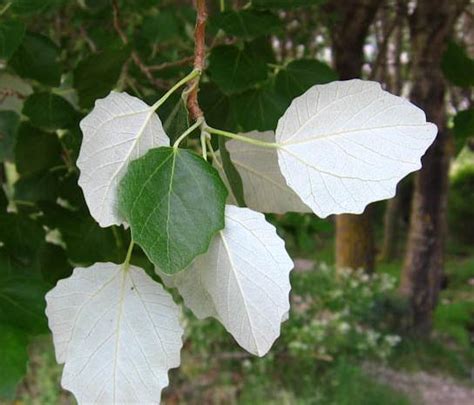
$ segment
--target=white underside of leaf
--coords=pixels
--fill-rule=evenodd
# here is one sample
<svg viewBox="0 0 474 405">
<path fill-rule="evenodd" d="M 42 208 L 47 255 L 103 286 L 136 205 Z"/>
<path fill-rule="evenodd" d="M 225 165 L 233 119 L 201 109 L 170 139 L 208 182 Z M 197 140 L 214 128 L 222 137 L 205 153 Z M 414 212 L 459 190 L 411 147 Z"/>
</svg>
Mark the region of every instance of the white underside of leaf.
<svg viewBox="0 0 474 405">
<path fill-rule="evenodd" d="M 190 268 L 172 276 L 158 272 L 168 286 L 177 287 L 186 305 L 201 319 L 210 316 L 217 318 L 243 348 L 256 355 L 263 356 L 270 348 L 279 335 L 281 322 L 287 319 L 289 308 L 289 293 L 290 289 L 289 274 L 294 265 L 285 249 L 283 240 L 277 235 L 274 227 L 265 221 L 264 216 L 247 208 L 242 208 L 226 205 L 226 227 L 215 238 L 206 254 L 199 256 Z"/>
<path fill-rule="evenodd" d="M 277 123 L 276 140 L 280 145 L 278 152 L 279 165 L 287 183 L 318 216 L 325 217 L 331 214 L 348 213 L 361 213 L 367 204 L 394 196 L 396 185 L 400 179 L 421 167 L 420 158 L 435 138 L 437 131 L 435 124 L 427 123 L 424 112 L 406 100 L 383 91 L 378 83 L 358 80 L 350 80 L 314 86 L 301 96 L 294 99 L 290 106 Z"/>
<path fill-rule="evenodd" d="M 120 217 L 118 211 L 118 205 L 117 188 L 127 169 L 129 162 L 143 156 L 149 149 L 164 146 L 169 146 L 169 139 L 165 133 L 159 118 L 152 108 L 142 101 L 125 93 L 111 92 L 107 97 L 96 101 L 94 109 L 79 123 L 83 133 L 83 139 L 77 165 L 80 170 L 79 184 L 83 190 L 85 198 L 91 214 L 102 227 L 120 224 L 124 222 Z"/>
<path fill-rule="evenodd" d="M 230 140 L 226 144 L 231 160 L 241 177 L 244 191 L 244 197 L 246 205 L 250 208 L 259 212 L 272 213 L 301 212 L 311 212 L 310 208 L 304 204 L 295 192 L 287 186 L 286 181 L 282 175 L 278 163 L 277 151 L 273 148 L 264 148 L 247 143 L 235 140 Z M 275 143 L 275 136 L 273 131 L 258 132 L 257 130 L 251 132 L 242 134 L 246 137 L 272 143 Z"/>
<path fill-rule="evenodd" d="M 76 268 L 72 276 L 59 282 L 46 296 L 47 306 L 46 312 L 53 337 L 58 362 L 65 363 L 62 380 L 63 387 L 73 392 L 79 404 L 159 404 L 161 390 L 168 385 L 168 369 L 179 366 L 183 330 L 179 323 L 179 308 L 161 285 L 153 281 L 142 269 L 132 266 L 125 272 L 120 265 L 110 263 L 98 263 L 88 268 Z"/>
</svg>

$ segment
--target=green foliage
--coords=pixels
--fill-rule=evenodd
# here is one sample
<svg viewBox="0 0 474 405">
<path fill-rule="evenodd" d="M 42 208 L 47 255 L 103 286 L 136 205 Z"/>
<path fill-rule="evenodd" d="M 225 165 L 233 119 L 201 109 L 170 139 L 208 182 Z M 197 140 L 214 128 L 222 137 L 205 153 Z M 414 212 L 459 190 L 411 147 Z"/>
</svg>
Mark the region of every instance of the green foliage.
<svg viewBox="0 0 474 405">
<path fill-rule="evenodd" d="M 192 152 L 175 148 L 162 147 L 150 151 L 143 157 L 132 162 L 121 184 L 120 195 L 120 211 L 130 225 L 133 238 L 144 250 L 152 262 L 166 273 L 174 273 L 184 269 L 198 255 L 206 251 L 214 234 L 224 227 L 224 209 L 227 191 L 216 170 L 197 155 Z"/>
<path fill-rule="evenodd" d="M 279 9 L 289 9 L 299 7 L 315 5 L 323 3 L 326 0 L 255 0 L 251 3 L 256 7 L 259 8 L 266 8 L 270 9 L 274 8 Z"/>
<path fill-rule="evenodd" d="M 474 137 L 474 109 L 469 109 L 458 112 L 454 118 L 454 125 L 453 130 L 455 137 L 455 141 L 457 152 L 458 152 L 463 148 L 467 141 L 470 137 Z"/>
<path fill-rule="evenodd" d="M 0 111 L 0 162 L 8 160 L 13 160 L 13 154 L 14 146 L 16 138 L 16 134 L 19 126 L 20 118 L 18 114 L 12 111 Z"/>
<path fill-rule="evenodd" d="M 2 366 L 0 369 L 0 397 L 13 399 L 16 385 L 21 379 L 26 371 L 26 363 L 28 359 L 27 345 L 28 343 L 27 335 L 21 330 L 5 324 L 0 323 L 0 356 L 2 360 Z"/>
<path fill-rule="evenodd" d="M 17 140 L 15 148 L 15 162 L 17 170 L 22 176 L 49 169 L 62 163 L 60 156 L 61 149 L 61 145 L 56 134 L 47 133 L 33 127 L 27 123 L 22 123 L 18 131 Z"/>
<path fill-rule="evenodd" d="M 20 22 L 15 20 L 3 22 L 0 26 L 0 60 L 8 60 L 16 50 L 22 42 L 25 31 L 25 26 Z"/>
<path fill-rule="evenodd" d="M 468 56 L 464 48 L 454 42 L 450 42 L 443 56 L 441 67 L 446 78 L 455 85 L 462 87 L 474 86 L 474 60 Z"/>
<path fill-rule="evenodd" d="M 75 124 L 79 116 L 70 103 L 63 98 L 53 93 L 42 92 L 32 94 L 25 102 L 23 110 L 23 114 L 28 117 L 33 125 L 40 128 L 51 131 L 67 128 Z"/>
<path fill-rule="evenodd" d="M 474 241 L 474 229 L 470 226 L 466 226 L 466 224 L 473 223 L 474 219 L 474 169 L 468 166 L 457 174 L 451 181 L 448 205 L 449 205 L 448 218 L 450 230 L 455 239 L 467 244 L 472 244 Z"/>
<path fill-rule="evenodd" d="M 48 37 L 35 33 L 27 32 L 21 44 L 12 57 L 10 61 L 10 65 L 16 72 L 20 76 L 27 79 L 33 79 L 50 86 L 58 86 L 60 82 L 61 68 L 58 63 L 59 51 L 56 45 Z"/>
<path fill-rule="evenodd" d="M 267 68 L 265 62 L 248 43 L 242 49 L 233 45 L 224 45 L 213 48 L 209 57 L 209 67 L 208 71 L 211 78 L 220 88 L 226 94 L 231 94 L 240 92 L 246 90 L 263 81 L 267 78 Z"/>
<path fill-rule="evenodd" d="M 293 61 L 279 71 L 276 77 L 275 87 L 278 92 L 290 100 L 302 94 L 312 86 L 316 84 L 322 84 L 337 80 L 338 78 L 336 73 L 327 65 L 316 60 L 302 59 Z"/>
<path fill-rule="evenodd" d="M 274 33 L 281 29 L 281 21 L 277 16 L 269 12 L 250 10 L 242 10 L 238 12 L 234 11 L 230 11 L 218 14 L 210 20 L 211 27 L 224 30 L 227 34 L 246 39 L 251 39 L 260 36 Z"/>
<path fill-rule="evenodd" d="M 441 304 L 436 309 L 434 319 L 435 328 L 455 340 L 457 344 L 468 349 L 471 344 L 471 337 L 469 332 L 474 325 L 474 302 L 463 301 L 449 304 Z"/>
<path fill-rule="evenodd" d="M 115 85 L 118 80 L 124 64 L 130 55 L 130 48 L 119 49 L 113 48 L 108 48 L 98 54 L 90 56 L 80 61 L 74 71 L 74 85 L 79 97 L 79 103 L 81 107 L 88 108 L 92 107 L 95 100 L 106 96 Z"/>
<path fill-rule="evenodd" d="M 279 119 L 288 106 L 288 101 L 266 85 L 259 88 L 250 90 L 236 96 L 232 99 L 231 104 L 235 119 L 238 125 L 243 131 L 260 130 L 266 130 L 275 129 Z"/>
</svg>

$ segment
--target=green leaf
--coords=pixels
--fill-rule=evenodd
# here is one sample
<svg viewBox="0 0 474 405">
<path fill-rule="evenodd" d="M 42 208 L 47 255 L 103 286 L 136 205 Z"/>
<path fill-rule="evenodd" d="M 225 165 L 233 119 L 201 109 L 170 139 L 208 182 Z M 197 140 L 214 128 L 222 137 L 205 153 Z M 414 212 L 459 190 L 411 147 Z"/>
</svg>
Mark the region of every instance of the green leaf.
<svg viewBox="0 0 474 405">
<path fill-rule="evenodd" d="M 83 60 L 79 63 L 74 71 L 74 79 L 75 87 L 78 93 L 80 106 L 86 108 L 90 108 L 96 99 L 106 96 L 115 86 L 121 74 L 124 64 L 127 60 L 130 54 L 130 48 L 119 49 L 109 48 L 98 54 L 94 54 Z"/>
<path fill-rule="evenodd" d="M 9 202 L 4 190 L 2 186 L 0 186 L 0 213 L 5 213 L 7 209 Z"/>
<path fill-rule="evenodd" d="M 253 51 L 247 44 L 242 50 L 233 45 L 223 45 L 212 49 L 209 59 L 209 66 L 208 71 L 211 78 L 220 88 L 224 93 L 229 94 L 237 93 L 246 90 L 263 81 L 267 78 L 267 67 L 265 62 L 259 57 Z"/>
<path fill-rule="evenodd" d="M 275 15 L 269 12 L 254 10 L 242 10 L 240 11 L 229 11 L 215 15 L 210 21 L 210 25 L 223 30 L 228 34 L 242 38 L 249 39 L 264 35 L 272 34 L 280 30 L 282 26 L 281 20 Z"/>
<path fill-rule="evenodd" d="M 28 117 L 33 125 L 37 127 L 52 131 L 67 128 L 75 124 L 78 118 L 78 114 L 70 103 L 56 94 L 45 92 L 31 94 L 25 102 L 22 113 Z"/>
<path fill-rule="evenodd" d="M 25 15 L 34 14 L 38 14 L 44 12 L 53 7 L 61 4 L 61 0 L 12 0 L 11 10 L 15 13 Z"/>
<path fill-rule="evenodd" d="M 457 151 L 461 150 L 465 144 L 467 139 L 474 136 L 474 109 L 470 109 L 458 112 L 454 118 L 454 127 L 453 129 L 455 137 L 455 142 Z"/>
<path fill-rule="evenodd" d="M 14 259 L 26 266 L 33 266 L 38 254 L 40 248 L 45 239 L 45 234 L 43 229 L 39 223 L 24 215 L 8 213 L 0 213 L 0 241 L 3 246 Z"/>
<path fill-rule="evenodd" d="M 312 6 L 321 4 L 326 0 L 253 0 L 252 5 L 257 8 L 272 9 L 288 9 L 307 6 Z"/>
<path fill-rule="evenodd" d="M 27 123 L 22 123 L 18 131 L 17 142 L 15 148 L 15 161 L 18 172 L 22 175 L 26 175 L 36 172 L 45 170 L 58 165 L 62 165 L 61 156 L 61 145 L 56 134 L 47 133 L 33 127 Z"/>
<path fill-rule="evenodd" d="M 153 263 L 163 271 L 170 274 L 178 272 L 188 266 L 196 256 L 207 251 L 210 242 L 215 233 L 224 227 L 224 209 L 227 192 L 226 188 L 215 169 L 192 151 L 163 147 L 148 151 L 146 155 L 130 164 L 127 173 L 119 185 L 119 209 L 131 228 L 133 240 L 139 244 Z"/>
<path fill-rule="evenodd" d="M 338 79 L 337 74 L 326 64 L 315 60 L 303 59 L 301 60 L 297 60 L 290 63 L 279 71 L 276 77 L 275 84 L 275 90 L 280 94 L 287 98 L 289 102 L 294 98 L 302 94 L 311 87 L 316 84 L 324 84 Z"/>
<path fill-rule="evenodd" d="M 189 126 L 189 116 L 187 108 L 184 100 L 180 96 L 171 112 L 168 116 L 164 121 L 163 128 L 170 139 L 170 143 L 173 144 L 176 140 Z"/>
<path fill-rule="evenodd" d="M 8 61 L 13 54 L 21 43 L 25 34 L 25 28 L 24 24 L 18 21 L 4 21 L 0 26 L 0 59 L 6 60 Z"/>
<path fill-rule="evenodd" d="M 250 90 L 240 95 L 236 96 L 231 100 L 231 104 L 237 123 L 242 131 L 260 130 L 261 131 L 275 129 L 279 118 L 283 115 L 289 104 L 288 100 L 276 93 L 270 88 L 264 87 L 254 90 Z"/>
<path fill-rule="evenodd" d="M 240 207 L 245 207 L 246 205 L 244 197 L 244 193 L 242 180 L 240 175 L 231 160 L 230 155 L 226 147 L 225 143 L 227 142 L 228 138 L 221 136 L 218 138 L 219 146 L 219 150 L 223 168 L 226 177 L 232 192 L 236 200 Z"/>
<path fill-rule="evenodd" d="M 0 162 L 8 160 L 13 160 L 14 156 L 14 147 L 16 139 L 16 136 L 19 125 L 20 119 L 19 115 L 12 111 L 0 111 Z"/>
<path fill-rule="evenodd" d="M 50 286 L 44 282 L 36 275 L 32 267 L 24 267 L 18 264 L 12 257 L 8 255 L 5 249 L 0 249 L 0 324 L 5 324 L 10 325 L 34 334 L 45 332 L 47 331 L 47 325 L 46 318 L 44 314 L 45 306 L 45 302 L 44 297 Z"/>
<path fill-rule="evenodd" d="M 14 199 L 18 201 L 35 203 L 41 201 L 56 201 L 59 193 L 59 177 L 57 172 L 45 170 L 44 171 L 36 172 L 20 177 L 14 184 Z"/>
<path fill-rule="evenodd" d="M 55 285 L 60 280 L 68 277 L 72 274 L 73 268 L 69 262 L 65 251 L 62 247 L 49 243 L 45 243 L 42 247 L 39 254 L 38 263 L 44 281 L 51 285 Z"/>
<path fill-rule="evenodd" d="M 123 228 L 116 227 L 102 228 L 98 225 L 88 213 L 84 211 L 73 211 L 54 204 L 43 202 L 40 205 L 44 215 L 42 219 L 44 224 L 51 229 L 58 229 L 66 246 L 67 255 L 73 264 L 82 265 L 90 265 L 96 262 L 111 262 L 118 263 L 122 262 L 125 256 L 129 241 Z"/>
<path fill-rule="evenodd" d="M 26 373 L 26 367 L 28 359 L 28 339 L 25 332 L 17 328 L 4 324 L 0 324 L 0 356 L 1 360 L 0 375 L 0 398 L 13 400 L 16 392 L 17 385 Z"/>
<path fill-rule="evenodd" d="M 199 103 L 205 114 L 206 122 L 211 126 L 222 129 L 231 131 L 234 129 L 235 123 L 232 116 L 230 106 L 230 98 L 220 90 L 218 86 L 211 82 L 209 83 L 204 83 L 200 86 L 200 90 L 198 94 L 199 98 Z"/>
<path fill-rule="evenodd" d="M 158 15 L 146 17 L 143 22 L 142 35 L 152 43 L 159 42 L 163 42 L 180 36 L 182 24 L 177 18 L 175 12 L 167 10 L 168 11 L 161 11 Z"/>
<path fill-rule="evenodd" d="M 20 76 L 24 78 L 36 80 L 44 84 L 55 87 L 60 85 L 61 69 L 57 61 L 59 54 L 58 48 L 48 37 L 38 34 L 28 32 L 25 36 L 23 41 L 10 60 L 10 65 L 16 72 Z"/>
<path fill-rule="evenodd" d="M 441 63 L 441 67 L 446 78 L 455 85 L 462 87 L 474 86 L 474 60 L 467 55 L 465 49 L 454 42 L 450 42 L 446 50 L 443 55 Z"/>
</svg>

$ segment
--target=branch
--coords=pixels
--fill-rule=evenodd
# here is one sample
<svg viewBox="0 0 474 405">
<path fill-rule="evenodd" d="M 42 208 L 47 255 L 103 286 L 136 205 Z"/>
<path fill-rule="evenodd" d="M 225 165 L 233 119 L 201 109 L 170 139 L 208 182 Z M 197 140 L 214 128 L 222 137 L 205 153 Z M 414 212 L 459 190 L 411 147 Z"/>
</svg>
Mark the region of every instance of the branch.
<svg viewBox="0 0 474 405">
<path fill-rule="evenodd" d="M 158 88 L 166 89 L 167 88 L 166 84 L 162 81 L 153 77 L 150 69 L 144 64 L 139 55 L 134 49 L 131 54 L 134 62 L 138 67 L 142 73 L 146 76 L 148 80 Z M 120 20 L 120 13 L 118 5 L 117 0 L 112 0 L 113 18 L 113 23 L 115 31 L 117 32 L 122 41 L 124 45 L 128 45 L 128 39 L 124 32 L 123 32 Z"/>
<path fill-rule="evenodd" d="M 190 64 L 194 61 L 194 56 L 190 56 L 176 61 L 167 62 L 156 65 L 152 65 L 148 66 L 148 70 L 151 71 L 156 71 L 163 70 L 169 68 L 184 66 Z"/>
<path fill-rule="evenodd" d="M 205 42 L 205 28 L 207 20 L 207 9 L 205 0 L 195 0 L 197 12 L 196 22 L 194 36 L 195 40 L 194 61 L 194 69 L 201 71 L 203 70 L 205 62 L 205 55 L 206 51 Z M 199 77 L 198 77 L 189 84 L 188 91 L 189 91 L 187 101 L 188 109 L 192 119 L 196 120 L 204 115 L 198 103 L 198 93 Z"/>
</svg>

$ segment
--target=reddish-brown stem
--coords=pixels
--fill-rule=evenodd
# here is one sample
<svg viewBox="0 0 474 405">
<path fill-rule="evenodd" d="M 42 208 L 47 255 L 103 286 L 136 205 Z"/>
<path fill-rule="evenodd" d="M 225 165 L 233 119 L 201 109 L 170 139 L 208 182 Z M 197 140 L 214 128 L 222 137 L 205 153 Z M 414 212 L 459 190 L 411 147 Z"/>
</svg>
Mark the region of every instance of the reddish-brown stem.
<svg viewBox="0 0 474 405">
<path fill-rule="evenodd" d="M 205 30 L 207 19 L 207 8 L 205 0 L 195 0 L 195 2 L 197 13 L 194 37 L 195 41 L 194 62 L 194 69 L 201 71 L 204 69 L 206 50 L 205 41 Z M 198 103 L 198 90 L 199 76 L 189 84 L 189 92 L 187 100 L 188 109 L 192 120 L 196 120 L 204 115 Z"/>
</svg>

